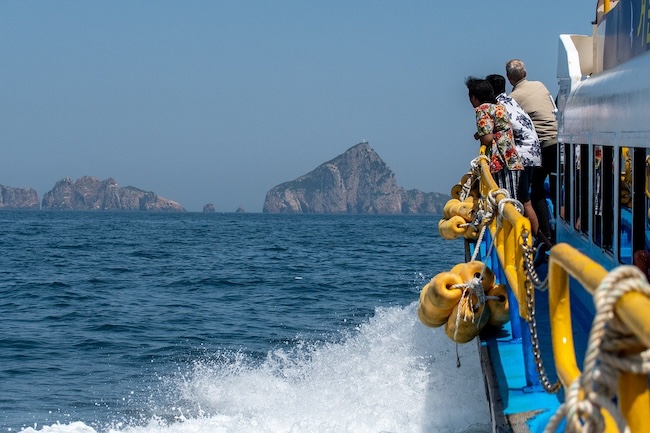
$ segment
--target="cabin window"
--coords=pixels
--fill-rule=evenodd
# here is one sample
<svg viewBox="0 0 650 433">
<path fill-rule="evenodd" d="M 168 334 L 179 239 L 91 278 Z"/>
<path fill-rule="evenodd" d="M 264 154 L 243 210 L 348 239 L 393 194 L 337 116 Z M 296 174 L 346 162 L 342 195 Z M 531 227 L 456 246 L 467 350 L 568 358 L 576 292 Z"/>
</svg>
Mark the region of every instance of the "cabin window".
<svg viewBox="0 0 650 433">
<path fill-rule="evenodd" d="M 650 151 L 644 158 L 645 162 L 644 166 L 645 174 L 643 189 L 644 191 L 643 208 L 644 214 L 642 219 L 645 223 L 644 224 L 644 232 L 643 247 L 644 251 L 650 251 Z"/>
<path fill-rule="evenodd" d="M 573 218 L 574 228 L 579 231 L 585 234 L 589 232 L 589 201 L 590 195 L 589 186 L 589 170 L 590 166 L 589 159 L 589 150 L 586 144 L 575 145 L 575 155 L 574 176 L 575 180 L 574 185 L 574 211 Z"/>
<path fill-rule="evenodd" d="M 647 238 L 646 231 L 648 215 L 648 205 L 646 191 L 646 178 L 644 175 L 647 171 L 647 155 L 645 147 L 633 148 L 632 155 L 632 172 L 638 175 L 631 177 L 631 190 L 632 226 L 632 251 L 636 253 L 640 251 L 647 251 Z M 634 265 L 634 260 L 632 257 L 632 262 Z"/>
<path fill-rule="evenodd" d="M 568 203 L 570 203 L 570 182 L 571 174 L 569 170 L 572 165 L 571 163 L 572 159 L 569 150 L 571 146 L 563 143 L 558 144 L 560 151 L 559 171 L 560 179 L 560 187 L 558 200 L 556 204 L 558 207 L 559 213 L 558 211 L 559 218 L 565 221 L 569 221 L 569 214 Z"/>
<path fill-rule="evenodd" d="M 593 220 L 594 228 L 592 236 L 593 242 L 604 250 L 612 252 L 612 233 L 614 209 L 613 195 L 614 181 L 613 158 L 615 153 L 612 146 L 594 146 L 594 158 L 593 193 Z"/>
<path fill-rule="evenodd" d="M 636 195 L 643 197 L 638 200 L 641 208 L 638 212 L 639 229 L 640 233 L 639 246 L 635 248 L 635 252 L 633 258 L 633 263 L 638 266 L 648 274 L 650 262 L 650 173 L 650 152 L 638 155 L 643 158 L 643 163 L 636 166 L 646 174 L 640 181 L 640 191 L 644 192 Z"/>
<path fill-rule="evenodd" d="M 632 201 L 633 193 L 633 183 L 634 153 L 628 147 L 621 147 L 619 158 L 619 172 L 620 176 L 619 185 L 619 211 L 618 215 L 619 229 L 619 261 L 624 264 L 632 264 L 632 243 L 633 229 L 632 225 L 633 205 Z"/>
</svg>

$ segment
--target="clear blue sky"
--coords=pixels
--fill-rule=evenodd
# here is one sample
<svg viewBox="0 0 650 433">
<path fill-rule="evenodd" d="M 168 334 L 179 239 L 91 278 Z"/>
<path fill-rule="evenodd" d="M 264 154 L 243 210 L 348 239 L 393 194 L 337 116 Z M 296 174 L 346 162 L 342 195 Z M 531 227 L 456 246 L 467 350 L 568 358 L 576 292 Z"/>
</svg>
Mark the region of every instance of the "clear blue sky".
<svg viewBox="0 0 650 433">
<path fill-rule="evenodd" d="M 468 101 L 463 78 L 504 72 L 505 61 L 519 57 L 526 63 L 529 79 L 543 81 L 554 95 L 557 91 L 556 68 L 559 33 L 591 34 L 596 0 L 416 1 L 292 0 L 167 1 L 163 0 L 57 1 L 0 0 L 0 185 L 35 188 L 41 197 L 65 176 L 75 180 L 84 175 L 116 179 L 120 186 L 134 186 L 176 201 L 190 211 L 200 211 L 205 203 L 214 203 L 217 211 L 234 212 L 240 204 L 247 212 L 260 212 L 268 189 L 306 173 L 364 139 L 391 168 L 400 187 L 447 193 L 466 171 L 477 150 L 473 110 Z"/>
</svg>

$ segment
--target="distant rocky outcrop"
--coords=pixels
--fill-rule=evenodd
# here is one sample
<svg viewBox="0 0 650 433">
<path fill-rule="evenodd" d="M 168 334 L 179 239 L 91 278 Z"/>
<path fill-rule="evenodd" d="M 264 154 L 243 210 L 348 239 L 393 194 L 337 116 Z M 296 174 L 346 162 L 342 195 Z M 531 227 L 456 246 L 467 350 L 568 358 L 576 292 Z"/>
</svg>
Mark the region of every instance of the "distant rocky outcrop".
<svg viewBox="0 0 650 433">
<path fill-rule="evenodd" d="M 135 211 L 186 211 L 183 207 L 176 202 L 160 197 L 153 192 L 149 192 L 130 186 L 119 188 L 116 179 L 111 178 L 104 180 L 89 176 L 84 176 L 74 182 L 69 178 L 65 178 L 57 182 L 52 190 L 44 194 L 42 202 L 42 209 L 53 210 L 90 210 L 107 211 L 112 210 Z"/>
<path fill-rule="evenodd" d="M 35 189 L 29 188 L 18 188 L 0 185 L 0 209 L 38 209 L 40 208 L 38 195 Z"/>
<path fill-rule="evenodd" d="M 436 215 L 441 214 L 444 206 L 451 197 L 450 195 L 436 192 L 426 193 L 416 189 L 402 191 L 402 214 L 431 214 Z"/>
<path fill-rule="evenodd" d="M 245 209 L 241 206 L 240 206 L 236 209 L 236 213 L 245 213 Z"/>
<path fill-rule="evenodd" d="M 312 171 L 294 180 L 276 186 L 267 192 L 262 212 L 271 213 L 337 213 L 360 214 L 439 214 L 450 196 L 438 193 L 425 193 L 418 190 L 405 190 L 397 186 L 394 174 L 374 150 L 364 141 L 354 146 L 335 158 L 322 164 Z"/>
<path fill-rule="evenodd" d="M 211 203 L 209 203 L 203 206 L 203 212 L 208 213 L 212 213 L 216 212 L 214 205 Z"/>
</svg>

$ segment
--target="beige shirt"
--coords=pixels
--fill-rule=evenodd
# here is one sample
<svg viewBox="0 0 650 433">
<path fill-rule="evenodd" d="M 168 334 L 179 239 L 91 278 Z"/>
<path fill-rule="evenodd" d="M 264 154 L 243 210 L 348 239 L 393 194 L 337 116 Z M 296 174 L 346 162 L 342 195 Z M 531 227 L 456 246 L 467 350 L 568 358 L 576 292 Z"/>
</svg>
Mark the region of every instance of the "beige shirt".
<svg viewBox="0 0 650 433">
<path fill-rule="evenodd" d="M 530 81 L 523 79 L 515 84 L 513 90 L 509 96 L 515 100 L 530 117 L 533 123 L 542 147 L 552 145 L 557 143 L 557 122 L 555 114 L 556 108 L 550 93 L 543 83 L 536 81 Z"/>
</svg>

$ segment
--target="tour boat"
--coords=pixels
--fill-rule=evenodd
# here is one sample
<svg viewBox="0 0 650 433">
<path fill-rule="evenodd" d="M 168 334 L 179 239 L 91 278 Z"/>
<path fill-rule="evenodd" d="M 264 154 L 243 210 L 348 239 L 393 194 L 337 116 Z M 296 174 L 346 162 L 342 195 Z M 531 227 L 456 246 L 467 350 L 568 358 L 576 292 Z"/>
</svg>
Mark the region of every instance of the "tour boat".
<svg viewBox="0 0 650 433">
<path fill-rule="evenodd" d="M 464 239 L 466 261 L 436 276 L 421 290 L 418 314 L 425 326 L 444 327 L 447 335 L 459 344 L 478 344 L 494 432 L 650 432 L 650 393 L 648 389 L 650 366 L 650 287 L 648 283 L 650 236 L 650 4 L 645 0 L 600 1 L 597 5 L 592 35 L 561 35 L 559 39 L 558 69 L 559 91 L 556 99 L 558 127 L 557 172 L 550 175 L 555 243 L 549 252 L 536 250 L 528 219 L 522 216 L 521 204 L 496 187 L 485 157 L 481 155 L 469 163 L 469 170 L 453 189 L 439 224 L 440 235 L 446 239 Z"/>
</svg>

